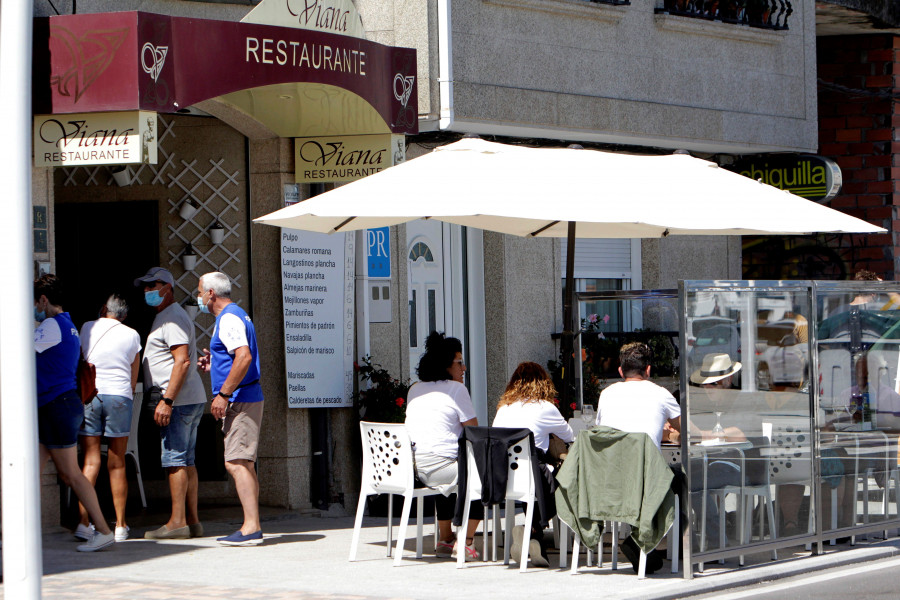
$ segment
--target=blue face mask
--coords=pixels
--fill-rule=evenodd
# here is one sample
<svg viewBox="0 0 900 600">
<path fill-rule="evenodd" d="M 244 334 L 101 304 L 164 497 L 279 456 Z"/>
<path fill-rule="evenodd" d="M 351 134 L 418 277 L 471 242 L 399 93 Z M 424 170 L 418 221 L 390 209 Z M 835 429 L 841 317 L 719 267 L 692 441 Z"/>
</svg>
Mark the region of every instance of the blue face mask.
<svg viewBox="0 0 900 600">
<path fill-rule="evenodd" d="M 199 307 L 200 312 L 206 314 L 210 314 L 210 311 L 208 307 L 203 301 L 203 296 L 202 294 L 197 297 L 197 303 Z"/>
<path fill-rule="evenodd" d="M 160 295 L 158 290 L 145 291 L 145 303 L 149 306 L 154 307 L 158 306 L 162 303 L 163 299 Z"/>
<path fill-rule="evenodd" d="M 34 317 L 35 321 L 39 322 L 43 322 L 46 318 L 46 311 L 38 311 L 37 307 L 34 307 Z"/>
</svg>

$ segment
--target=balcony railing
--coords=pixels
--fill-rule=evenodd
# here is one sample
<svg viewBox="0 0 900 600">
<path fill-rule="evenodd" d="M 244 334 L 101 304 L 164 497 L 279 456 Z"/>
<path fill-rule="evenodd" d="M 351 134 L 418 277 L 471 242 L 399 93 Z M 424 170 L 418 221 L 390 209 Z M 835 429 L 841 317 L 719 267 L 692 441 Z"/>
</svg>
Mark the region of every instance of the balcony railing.
<svg viewBox="0 0 900 600">
<path fill-rule="evenodd" d="M 792 3 L 787 0 L 662 0 L 662 6 L 658 6 L 655 12 L 665 14 L 717 21 L 727 23 L 779 30 L 788 30 L 788 17 L 793 13 Z"/>
</svg>

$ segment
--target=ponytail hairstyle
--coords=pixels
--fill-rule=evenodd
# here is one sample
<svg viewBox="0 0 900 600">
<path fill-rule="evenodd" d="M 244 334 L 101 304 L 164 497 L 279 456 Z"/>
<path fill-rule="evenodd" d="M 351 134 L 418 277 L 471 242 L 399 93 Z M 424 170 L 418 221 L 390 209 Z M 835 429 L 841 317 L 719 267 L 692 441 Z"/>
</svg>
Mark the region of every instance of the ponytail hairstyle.
<svg viewBox="0 0 900 600">
<path fill-rule="evenodd" d="M 457 338 L 447 337 L 442 333 L 432 332 L 427 338 L 425 344 L 425 352 L 421 357 L 417 369 L 417 374 L 420 381 L 427 382 L 442 381 L 453 379 L 448 370 L 452 365 L 456 355 L 462 352 L 462 344 Z"/>
</svg>

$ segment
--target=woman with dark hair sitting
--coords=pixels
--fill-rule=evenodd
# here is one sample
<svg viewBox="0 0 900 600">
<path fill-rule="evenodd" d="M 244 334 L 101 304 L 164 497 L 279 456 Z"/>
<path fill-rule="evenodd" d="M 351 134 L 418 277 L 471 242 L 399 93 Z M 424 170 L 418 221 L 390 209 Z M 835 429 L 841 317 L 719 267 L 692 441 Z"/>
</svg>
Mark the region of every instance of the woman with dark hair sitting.
<svg viewBox="0 0 900 600">
<path fill-rule="evenodd" d="M 555 435 L 557 444 L 561 442 L 570 443 L 574 441 L 574 433 L 559 411 L 555 403 L 557 392 L 549 375 L 539 364 L 532 362 L 522 362 L 515 370 L 499 402 L 493 427 L 526 428 L 533 432 L 535 443 L 543 462 L 551 464 L 558 463 L 557 457 L 550 455 L 551 437 Z M 539 511 L 535 511 L 531 530 L 529 555 L 534 566 L 550 567 L 543 544 L 543 529 Z M 514 528 L 511 555 L 517 559 L 520 555 L 521 544 L 524 537 L 524 526 Z M 542 465 L 545 498 L 552 498 L 552 470 Z M 552 518 L 553 514 L 544 515 L 545 520 Z M 548 511 L 556 511 L 554 507 L 547 507 Z"/>
<path fill-rule="evenodd" d="M 446 337 L 441 333 L 433 332 L 428 337 L 417 370 L 419 381 L 410 388 L 407 399 L 406 427 L 414 448 L 417 476 L 426 486 L 441 491 L 443 495 L 435 497 L 439 534 L 436 556 L 451 556 L 457 553 L 456 540 L 451 525 L 455 504 L 455 494 L 451 494 L 458 481 L 458 441 L 465 427 L 478 425 L 473 404 L 463 381 L 465 366 L 462 356 L 462 345 L 458 339 Z M 474 546 L 474 535 L 483 516 L 483 508 L 479 502 L 472 502 L 472 517 L 468 522 L 465 543 L 466 560 L 477 560 L 480 556 Z"/>
</svg>

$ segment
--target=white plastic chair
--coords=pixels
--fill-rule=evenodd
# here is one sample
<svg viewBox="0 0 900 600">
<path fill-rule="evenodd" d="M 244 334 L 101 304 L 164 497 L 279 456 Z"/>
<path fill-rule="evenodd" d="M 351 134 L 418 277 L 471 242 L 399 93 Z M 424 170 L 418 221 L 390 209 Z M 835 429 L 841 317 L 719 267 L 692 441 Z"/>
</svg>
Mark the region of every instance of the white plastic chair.
<svg viewBox="0 0 900 600">
<path fill-rule="evenodd" d="M 140 417 L 143 406 L 143 393 L 142 384 L 138 382 L 134 396 L 132 411 L 131 427 L 126 448 L 125 457 L 130 456 L 134 462 L 136 478 L 143 508 L 147 508 L 147 505 L 142 478 L 139 456 L 138 443 L 138 430 Z"/>
<path fill-rule="evenodd" d="M 740 544 L 749 544 L 752 534 L 752 517 L 754 502 L 754 498 L 758 497 L 768 520 L 770 539 L 775 539 L 776 525 L 768 464 L 764 470 L 764 481 L 753 485 L 747 485 L 748 463 L 744 450 L 739 448 L 734 450 L 739 454 L 739 468 L 742 480 L 741 485 L 730 485 L 711 491 L 717 497 L 719 505 L 719 548 L 723 549 L 726 545 L 725 518 L 725 498 L 729 495 L 736 495 L 739 520 L 738 527 Z M 705 513 L 706 509 L 704 501 L 702 510 L 701 543 L 701 548 L 706 548 L 705 531 Z M 759 540 L 764 539 L 765 521 L 762 513 L 760 513 L 759 526 Z M 739 555 L 739 566 L 744 566 L 744 555 Z M 772 549 L 772 560 L 777 560 L 777 550 Z M 709 457 L 704 456 L 704 474 L 707 467 L 705 462 Z M 765 447 L 772 445 L 766 437 Z M 718 460 L 727 460 L 726 457 Z M 724 559 L 719 561 L 724 564 Z"/>
<path fill-rule="evenodd" d="M 811 445 L 809 419 L 805 418 L 772 418 L 772 421 L 762 423 L 763 436 L 771 440 L 770 448 L 763 450 L 763 455 L 768 457 L 769 482 L 773 487 L 773 499 L 777 505 L 777 486 L 787 484 L 802 485 L 808 490 L 811 477 Z M 837 529 L 838 500 L 836 488 L 831 489 L 831 529 Z M 808 518 L 807 533 L 815 530 L 815 512 L 810 508 Z M 831 546 L 837 541 L 832 537 Z"/>
<path fill-rule="evenodd" d="M 678 573 L 679 552 L 678 539 L 680 533 L 680 501 L 679 496 L 675 494 L 675 514 L 673 522 L 666 534 L 667 546 L 671 551 L 671 573 Z M 611 565 L 613 570 L 617 570 L 618 564 L 618 556 L 619 522 L 609 522 L 612 533 L 611 550 Z M 580 548 L 580 541 L 575 534 L 572 555 L 571 575 L 577 573 Z M 641 549 L 639 561 L 638 579 L 646 579 L 646 568 L 647 554 Z M 597 549 L 598 555 L 598 567 L 603 567 L 603 540 L 602 535 Z M 561 548 L 561 555 L 565 550 Z M 590 559 L 588 559 L 588 566 L 590 566 Z"/>
<path fill-rule="evenodd" d="M 362 480 L 349 558 L 352 563 L 356 557 L 366 500 L 367 496 L 385 493 L 403 495 L 404 501 L 394 558 L 394 567 L 401 563 L 412 501 L 418 499 L 417 520 L 416 558 L 422 558 L 424 497 L 439 494 L 439 491 L 429 488 L 415 488 L 415 477 L 411 444 L 404 424 L 360 422 L 363 452 L 363 463 Z M 392 538 L 390 526 L 393 516 L 389 509 L 387 547 L 390 555 Z M 437 526 L 435 522 L 435 545 L 437 538 Z"/>
<path fill-rule="evenodd" d="M 143 483 L 139 457 L 138 442 L 138 431 L 140 416 L 143 409 L 143 393 L 142 384 L 138 382 L 133 400 L 131 427 L 126 447 L 125 458 L 130 456 L 134 462 L 136 478 L 143 508 L 147 508 L 146 498 Z M 101 453 L 108 453 L 108 446 L 105 444 L 101 444 Z M 67 491 L 67 503 L 71 501 L 71 487 Z"/>
<path fill-rule="evenodd" d="M 508 565 L 510 558 L 512 533 L 515 523 L 515 511 L 514 502 L 518 501 L 526 503 L 525 522 L 526 532 L 530 530 L 535 507 L 537 483 L 533 477 L 532 460 L 533 437 L 527 436 L 509 446 L 508 451 L 508 465 L 507 486 L 505 496 L 505 504 L 504 565 Z M 482 483 L 470 441 L 466 441 L 467 480 L 462 527 L 465 527 L 468 522 L 472 501 L 480 501 L 482 494 Z M 523 541 L 521 554 L 519 558 L 520 572 L 526 571 L 530 546 L 527 536 Z M 458 552 L 457 568 L 465 568 L 465 552 Z M 496 548 L 496 527 L 494 544 Z M 485 538 L 485 549 L 488 542 Z"/>
</svg>

